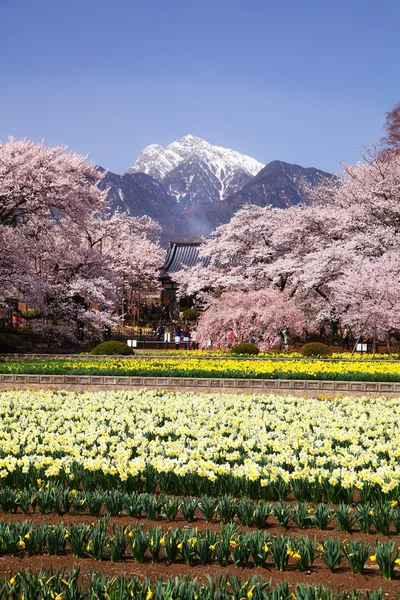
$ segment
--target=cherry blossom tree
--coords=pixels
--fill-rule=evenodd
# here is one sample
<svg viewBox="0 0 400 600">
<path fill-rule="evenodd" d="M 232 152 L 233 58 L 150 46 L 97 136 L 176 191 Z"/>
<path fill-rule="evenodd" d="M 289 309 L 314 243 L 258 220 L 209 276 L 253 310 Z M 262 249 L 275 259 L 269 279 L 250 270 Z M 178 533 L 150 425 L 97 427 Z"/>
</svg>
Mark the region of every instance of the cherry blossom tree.
<svg viewBox="0 0 400 600">
<path fill-rule="evenodd" d="M 375 274 L 368 282 L 368 294 L 377 299 L 382 297 L 381 283 L 391 279 L 395 290 L 393 269 L 386 270 L 385 257 L 390 256 L 390 264 L 400 260 L 400 152 L 382 152 L 382 147 L 376 146 L 365 151 L 359 163 L 353 166 L 343 165 L 341 177 L 326 181 L 316 189 L 309 191 L 313 201 L 308 205 L 299 205 L 283 210 L 266 207 L 245 206 L 237 212 L 228 224 L 217 228 L 210 240 L 204 242 L 201 255 L 211 257 L 208 266 L 184 270 L 177 277 L 183 291 L 202 295 L 208 303 L 228 292 L 269 289 L 281 291 L 293 300 L 309 321 L 317 325 L 328 321 L 332 323 L 345 322 L 358 318 L 361 326 L 365 321 L 365 315 L 356 310 L 351 314 L 354 287 L 354 282 L 361 283 L 364 266 L 368 273 L 372 269 Z M 389 322 L 383 315 L 383 308 L 373 319 L 378 330 L 387 330 Z M 381 304 L 391 313 L 390 322 L 394 328 L 393 311 L 389 302 Z M 379 268 L 383 273 L 382 282 L 378 278 Z M 348 296 L 349 302 L 343 301 L 343 294 Z M 373 295 L 371 288 L 374 284 L 376 289 Z"/>
<path fill-rule="evenodd" d="M 159 289 L 158 270 L 163 261 L 165 252 L 159 245 L 160 226 L 149 217 L 132 217 L 127 214 L 117 211 L 112 214 L 98 214 L 91 227 L 86 230 L 86 235 L 91 248 L 101 249 L 102 254 L 108 257 L 114 274 L 117 279 L 116 288 L 118 292 L 118 304 L 127 308 L 132 308 L 149 289 Z"/>
<path fill-rule="evenodd" d="M 35 229 L 35 218 L 23 227 L 16 227 L 13 233 L 15 238 L 19 240 L 18 265 L 12 282 L 15 290 L 14 295 L 31 307 L 34 311 L 24 315 L 32 324 L 33 330 L 51 333 L 59 332 L 59 339 L 75 337 L 79 331 L 85 332 L 85 338 L 98 336 L 105 324 L 116 324 L 113 316 L 117 281 L 109 258 L 96 249 L 91 249 L 84 237 L 84 231 L 77 223 L 73 223 L 68 219 L 61 218 L 57 223 L 48 223 L 46 228 L 42 223 Z"/>
<path fill-rule="evenodd" d="M 86 218 L 87 211 L 93 208 L 104 208 L 106 204 L 106 193 L 101 191 L 96 184 L 104 175 L 100 173 L 96 166 L 85 157 L 77 154 L 67 152 L 65 147 L 46 148 L 43 144 L 36 144 L 27 140 L 17 140 L 11 138 L 5 143 L 0 143 L 0 223 L 4 225 L 14 225 L 25 222 L 33 215 L 46 219 L 57 217 L 60 211 L 74 220 Z"/>
<path fill-rule="evenodd" d="M 349 289 L 346 284 L 354 280 L 353 267 L 361 257 L 366 265 L 370 265 L 388 253 L 398 252 L 400 228 L 400 158 L 397 153 L 381 153 L 379 148 L 372 148 L 363 157 L 361 162 L 354 166 L 343 165 L 343 174 L 335 188 L 324 186 L 316 190 L 314 204 L 306 208 L 298 207 L 289 214 L 280 234 L 280 242 L 275 238 L 278 258 L 274 267 L 278 270 L 291 268 L 291 283 L 293 294 L 300 305 L 309 310 L 317 321 L 330 318 L 333 311 L 337 316 L 338 306 L 337 295 L 340 288 Z M 375 277 L 375 284 L 379 287 L 379 280 Z M 345 306 L 341 305 L 342 316 Z"/>
<path fill-rule="evenodd" d="M 279 346 L 281 341 L 281 331 L 287 327 L 292 335 L 301 335 L 303 330 L 306 326 L 306 321 L 303 315 L 285 294 L 276 290 L 268 289 L 245 293 L 238 291 L 224 292 L 219 298 L 214 300 L 202 314 L 197 329 L 199 343 L 205 347 L 210 338 L 214 347 L 227 347 L 232 332 L 236 343 L 253 339 L 260 349 L 265 350 L 269 348 Z"/>
<path fill-rule="evenodd" d="M 33 329 L 48 332 L 60 339 L 71 338 L 84 334 L 85 338 L 98 337 L 105 325 L 115 325 L 118 321 L 117 308 L 128 284 L 132 290 L 156 283 L 157 267 L 163 259 L 157 238 L 160 227 L 150 219 L 131 217 L 124 213 L 107 213 L 106 191 L 101 191 L 96 184 L 105 175 L 84 157 L 70 153 L 64 148 L 48 148 L 25 140 L 17 141 L 11 138 L 6 144 L 0 144 L 0 243 L 3 250 L 0 254 L 0 276 L 3 283 L 2 296 L 17 297 L 30 306 L 30 313 L 23 315 L 32 322 Z"/>
<path fill-rule="evenodd" d="M 374 343 L 374 348 L 378 339 L 386 340 L 389 347 L 390 334 L 400 330 L 400 266 L 398 252 L 391 251 L 374 260 L 368 258 L 360 257 L 354 260 L 353 264 L 348 266 L 342 278 L 338 281 L 334 290 L 337 306 L 342 316 L 342 322 L 348 325 L 355 332 L 362 333 L 364 337 L 370 338 Z"/>
<path fill-rule="evenodd" d="M 272 233 L 279 228 L 284 211 L 280 209 L 250 205 L 246 205 L 235 214 L 229 223 L 219 226 L 208 239 L 204 240 L 200 252 L 200 256 L 211 258 L 207 266 L 197 265 L 191 268 L 185 268 L 174 276 L 179 286 L 179 295 L 192 295 L 196 294 L 204 298 L 217 297 L 229 289 L 239 289 L 244 291 L 254 289 L 262 289 L 271 284 L 271 279 L 267 268 L 274 260 L 275 249 L 272 243 Z"/>
<path fill-rule="evenodd" d="M 384 144 L 388 145 L 389 147 L 397 149 L 400 148 L 400 103 L 397 103 L 393 109 L 386 114 L 386 118 L 384 127 L 386 131 L 386 135 L 383 139 Z"/>
</svg>

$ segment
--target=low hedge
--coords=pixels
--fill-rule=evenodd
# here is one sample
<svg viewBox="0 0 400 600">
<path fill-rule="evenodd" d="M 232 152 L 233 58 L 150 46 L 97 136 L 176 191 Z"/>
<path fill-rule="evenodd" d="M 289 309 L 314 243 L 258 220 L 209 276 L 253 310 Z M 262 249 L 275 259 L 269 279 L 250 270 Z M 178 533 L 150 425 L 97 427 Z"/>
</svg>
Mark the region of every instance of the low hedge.
<svg viewBox="0 0 400 600">
<path fill-rule="evenodd" d="M 233 354 L 248 355 L 255 355 L 259 354 L 259 349 L 255 344 L 246 342 L 242 342 L 238 344 L 237 344 L 231 349 L 231 353 Z"/>
<path fill-rule="evenodd" d="M 91 354 L 94 355 L 134 355 L 134 351 L 126 343 L 114 340 L 103 342 L 92 349 Z"/>
<path fill-rule="evenodd" d="M 331 348 L 327 345 L 323 343 L 319 342 L 311 342 L 306 344 L 301 347 L 300 352 L 304 357 L 311 357 L 326 358 L 332 356 L 333 352 Z"/>
</svg>

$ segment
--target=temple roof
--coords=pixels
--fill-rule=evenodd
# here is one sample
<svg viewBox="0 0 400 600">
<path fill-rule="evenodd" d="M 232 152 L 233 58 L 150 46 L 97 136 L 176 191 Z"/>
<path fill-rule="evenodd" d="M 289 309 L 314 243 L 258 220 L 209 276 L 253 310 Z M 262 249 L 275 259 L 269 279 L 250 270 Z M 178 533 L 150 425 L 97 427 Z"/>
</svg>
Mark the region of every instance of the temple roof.
<svg viewBox="0 0 400 600">
<path fill-rule="evenodd" d="M 208 265 L 210 261 L 210 257 L 201 258 L 199 257 L 200 243 L 171 242 L 168 248 L 164 264 L 160 270 L 159 279 L 166 279 L 171 277 L 173 273 L 180 271 L 184 267 L 191 267 L 200 263 L 204 266 Z"/>
</svg>

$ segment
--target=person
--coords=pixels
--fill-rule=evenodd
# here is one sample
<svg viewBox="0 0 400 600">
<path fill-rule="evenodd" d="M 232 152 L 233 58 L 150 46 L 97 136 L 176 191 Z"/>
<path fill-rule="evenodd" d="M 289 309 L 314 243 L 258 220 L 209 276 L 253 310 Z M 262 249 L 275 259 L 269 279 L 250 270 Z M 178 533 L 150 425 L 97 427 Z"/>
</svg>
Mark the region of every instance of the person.
<svg viewBox="0 0 400 600">
<path fill-rule="evenodd" d="M 158 340 L 161 340 L 162 338 L 164 333 L 164 329 L 162 325 L 160 324 L 157 328 L 155 334 Z"/>
<path fill-rule="evenodd" d="M 194 328 L 191 333 L 191 344 L 192 350 L 197 350 L 198 348 L 197 336 L 197 332 Z"/>
<path fill-rule="evenodd" d="M 284 344 L 284 347 L 286 351 L 289 351 L 289 342 L 290 340 L 289 335 L 289 331 L 288 327 L 285 327 L 281 332 Z"/>
<path fill-rule="evenodd" d="M 175 344 L 176 350 L 179 350 L 180 346 L 181 336 L 181 331 L 179 327 L 177 327 L 175 331 Z"/>
<path fill-rule="evenodd" d="M 256 341 L 253 330 L 251 329 L 248 336 L 247 341 L 252 344 L 254 344 Z"/>
<path fill-rule="evenodd" d="M 106 325 L 104 325 L 103 336 L 104 341 L 109 341 L 111 338 L 111 330 L 110 326 Z"/>
<path fill-rule="evenodd" d="M 235 342 L 235 336 L 232 330 L 230 330 L 227 337 L 227 346 L 230 350 L 232 348 Z"/>
<path fill-rule="evenodd" d="M 165 319 L 169 319 L 169 305 L 168 303 L 164 305 L 162 309 L 162 312 L 165 318 Z"/>
<path fill-rule="evenodd" d="M 179 308 L 177 302 L 175 298 L 172 298 L 169 303 L 169 315 L 172 320 L 177 320 L 179 317 Z"/>
<path fill-rule="evenodd" d="M 349 350 L 350 332 L 349 328 L 346 324 L 342 332 L 342 349 L 345 350 L 345 349 Z"/>
<path fill-rule="evenodd" d="M 185 350 L 189 350 L 190 348 L 190 331 L 188 327 L 186 326 L 183 332 L 183 336 L 184 348 Z"/>
</svg>

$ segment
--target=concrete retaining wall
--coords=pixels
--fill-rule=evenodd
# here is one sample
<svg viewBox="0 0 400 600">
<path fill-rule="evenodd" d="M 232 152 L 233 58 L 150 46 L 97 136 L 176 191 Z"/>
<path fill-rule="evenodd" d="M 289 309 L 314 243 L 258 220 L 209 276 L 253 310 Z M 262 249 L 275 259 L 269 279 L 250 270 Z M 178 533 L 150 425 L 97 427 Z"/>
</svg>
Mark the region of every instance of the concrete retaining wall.
<svg viewBox="0 0 400 600">
<path fill-rule="evenodd" d="M 54 385 L 102 387 L 129 387 L 136 388 L 143 387 L 168 389 L 173 388 L 195 388 L 201 390 L 209 390 L 213 389 L 262 392 L 275 391 L 285 392 L 298 391 L 328 393 L 348 393 L 367 394 L 372 393 L 387 394 L 400 394 L 400 382 L 366 382 L 344 381 L 267 379 L 182 378 L 178 377 L 145 377 L 109 376 L 55 375 L 8 374 L 0 374 L 0 383 L 3 389 L 8 383 L 11 387 L 20 386 L 41 385 L 45 387 Z"/>
</svg>

